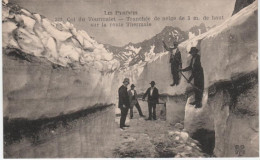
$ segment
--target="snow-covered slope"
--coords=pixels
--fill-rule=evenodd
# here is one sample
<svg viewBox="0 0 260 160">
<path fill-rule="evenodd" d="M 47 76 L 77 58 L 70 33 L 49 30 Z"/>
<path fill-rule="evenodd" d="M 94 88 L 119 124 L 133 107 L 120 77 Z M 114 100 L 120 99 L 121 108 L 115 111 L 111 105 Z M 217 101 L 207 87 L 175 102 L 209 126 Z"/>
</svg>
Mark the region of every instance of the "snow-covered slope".
<svg viewBox="0 0 260 160">
<path fill-rule="evenodd" d="M 130 43 L 122 47 L 117 47 L 109 45 L 105 45 L 105 46 L 109 51 L 113 53 L 114 57 L 119 61 L 121 65 L 121 69 L 125 69 L 134 65 L 139 64 L 144 62 L 145 63 L 150 61 L 152 57 L 159 53 L 164 52 L 163 44 L 162 41 L 164 40 L 168 45 L 172 45 L 172 41 L 177 41 L 181 42 L 187 39 L 188 37 L 186 33 L 182 31 L 181 30 L 181 29 L 169 26 L 166 26 L 162 31 L 151 38 L 139 43 Z"/>
<path fill-rule="evenodd" d="M 183 42 L 179 45 L 183 60 L 183 67 L 188 66 L 191 58 L 188 52 L 192 46 L 196 46 L 200 51 L 202 67 L 204 68 L 204 74 L 205 88 L 203 100 L 203 107 L 200 109 L 196 109 L 188 103 L 193 97 L 189 97 L 185 110 L 185 122 L 184 126 L 191 135 L 199 135 L 206 144 L 211 140 L 211 152 L 220 157 L 234 157 L 238 156 L 234 151 L 234 145 L 243 145 L 247 148 L 251 148 L 243 156 L 259 156 L 258 147 L 258 119 L 259 115 L 258 110 L 258 77 L 257 73 L 258 67 L 258 41 L 257 14 L 258 10 L 256 1 L 228 19 L 222 24 L 213 28 L 202 34 L 194 37 Z M 182 76 L 179 87 L 170 87 L 172 80 L 169 61 L 169 54 L 161 52 L 159 57 L 152 59 L 141 67 L 131 67 L 123 71 L 126 77 L 130 77 L 132 82 L 134 82 L 139 93 L 144 92 L 149 86 L 149 82 L 154 80 L 160 93 L 169 95 L 182 94 L 190 87 Z M 190 73 L 183 73 L 187 78 Z M 175 107 L 168 104 L 166 108 Z M 209 137 L 208 133 L 214 136 Z M 167 112 L 167 115 L 171 114 L 171 112 Z M 169 108 L 167 111 L 173 110 Z"/>
<path fill-rule="evenodd" d="M 191 28 L 188 32 L 189 36 L 189 40 L 190 39 L 203 33 L 207 32 L 208 29 L 207 28 L 204 23 L 200 24 L 199 26 L 195 26 Z"/>
<path fill-rule="evenodd" d="M 37 118 L 44 112 L 37 114 L 33 114 L 35 109 L 40 106 L 44 108 L 46 105 L 44 101 L 50 101 L 53 95 L 58 96 L 63 105 L 66 109 L 64 113 L 85 108 L 84 103 L 91 105 L 98 103 L 106 103 L 115 102 L 117 93 L 116 92 L 124 77 L 129 77 L 132 83 L 136 84 L 138 93 L 142 93 L 147 89 L 151 80 L 155 81 L 160 93 L 170 95 L 183 94 L 189 86 L 183 77 L 178 87 L 170 87 L 172 80 L 169 61 L 169 54 L 165 52 L 161 44 L 163 38 L 170 46 L 174 32 L 172 31 L 173 27 L 166 27 L 162 33 L 156 35 L 153 39 L 137 44 L 130 44 L 125 47 L 124 54 L 114 54 L 122 51 L 117 47 L 110 47 L 109 51 L 103 45 L 98 43 L 87 35 L 85 31 L 78 31 L 69 23 L 52 23 L 46 18 L 40 15 L 32 13 L 13 4 L 3 4 L 3 13 L 4 85 L 4 97 L 6 112 L 6 116 L 10 112 L 17 112 L 9 116 L 19 117 L 22 112 L 16 111 L 17 105 L 33 99 L 36 101 L 26 107 L 30 108 L 30 112 L 22 116 L 29 117 L 33 115 Z M 207 32 L 189 39 L 187 34 L 179 35 L 179 39 L 188 39 L 179 45 L 182 56 L 184 67 L 188 65 L 191 58 L 188 53 L 190 47 L 197 46 L 200 50 L 202 64 L 205 74 L 205 88 L 207 88 L 216 82 L 224 80 L 229 80 L 236 75 L 246 73 L 257 69 L 257 25 L 256 20 L 257 14 L 257 6 L 255 1 L 254 3 L 230 18 L 221 25 L 213 28 Z M 75 97 L 87 98 L 89 101 L 82 100 L 82 104 L 77 105 L 76 102 L 71 105 L 64 103 L 72 95 L 78 95 Z M 125 59 L 124 67 L 120 66 L 118 56 Z M 53 112 L 52 116 L 59 114 L 62 107 Z M 58 100 L 52 106 L 56 108 Z M 42 90 L 35 86 L 42 85 Z M 43 99 L 41 103 L 37 98 Z M 189 72 L 184 74 L 189 77 Z M 38 98 L 36 93 L 41 93 Z M 29 55 L 37 57 L 37 60 Z M 183 32 L 175 29 L 178 33 Z M 51 85 L 49 81 L 54 81 Z M 48 70 L 43 68 L 47 66 Z M 54 80 L 49 80 L 54 77 Z M 38 83 L 43 80 L 43 83 Z"/>
<path fill-rule="evenodd" d="M 175 33 L 167 26 L 165 31 L 151 39 L 137 44 L 129 44 L 124 48 L 109 46 L 105 47 L 89 37 L 86 32 L 76 30 L 71 23 L 53 23 L 41 15 L 32 13 L 15 5 L 3 3 L 3 62 L 4 116 L 10 119 L 19 118 L 35 119 L 59 116 L 95 106 L 113 103 L 117 104 L 117 90 L 126 76 L 136 85 L 137 93 L 143 93 L 149 86 L 150 81 L 154 80 L 160 94 L 172 95 L 183 94 L 190 87 L 182 76 L 180 85 L 176 87 L 170 87 L 172 80 L 169 61 L 169 54 L 163 50 L 162 43 L 163 38 L 169 45 Z M 204 69 L 205 81 L 205 88 L 203 100 L 203 108 L 195 109 L 187 103 L 186 108 L 185 127 L 188 132 L 195 132 L 201 127 L 213 131 L 215 135 L 215 148 L 214 153 L 218 156 L 235 156 L 233 146 L 237 144 L 245 144 L 246 148 L 257 148 L 246 151 L 248 155 L 258 155 L 258 107 L 257 93 L 258 89 L 257 80 L 258 58 L 257 31 L 257 0 L 228 19 L 222 24 L 211 29 L 204 33 L 188 38 L 188 33 L 185 40 L 179 46 L 183 61 L 183 67 L 188 66 L 191 58 L 188 52 L 192 46 L 196 46 L 200 51 L 202 65 Z M 167 116 L 171 115 L 172 109 L 167 109 Z M 216 87 L 220 82 L 222 87 Z M 190 73 L 183 73 L 188 77 Z M 167 104 L 167 107 L 175 107 Z M 188 102 L 193 98 L 189 97 Z"/>
<path fill-rule="evenodd" d="M 180 43 L 188 39 L 189 39 L 189 35 L 196 36 L 203 33 L 207 31 L 206 25 L 202 23 L 198 26 L 194 26 L 190 29 L 187 31 L 183 31 L 179 28 L 170 26 L 166 26 L 162 31 L 151 38 L 142 42 L 138 43 L 130 43 L 122 47 L 117 47 L 109 45 L 105 45 L 105 49 L 106 48 L 113 53 L 114 56 L 119 62 L 120 60 L 121 68 L 127 68 L 140 63 L 145 62 L 149 62 L 156 55 L 161 53 L 165 51 L 162 41 L 165 41 L 167 45 L 172 46 L 174 41 L 176 41 Z"/>
<path fill-rule="evenodd" d="M 182 43 L 183 47 L 192 46 L 196 46 L 200 48 L 201 60 L 205 75 L 205 89 L 203 100 L 203 108 L 194 110 L 187 102 L 185 109 L 185 113 L 191 113 L 185 116 L 185 128 L 191 132 L 191 134 L 195 134 L 202 130 L 208 132 L 214 132 L 214 145 L 212 150 L 217 157 L 235 157 L 239 155 L 234 152 L 234 146 L 243 146 L 250 149 L 239 156 L 248 157 L 255 157 L 259 156 L 259 143 L 258 121 L 259 117 L 258 104 L 258 62 L 258 42 L 257 35 L 258 31 L 257 18 L 258 20 L 257 11 L 258 13 L 257 0 L 250 5 L 244 8 L 220 25 L 214 28 L 202 35 L 194 38 L 189 41 Z"/>
<path fill-rule="evenodd" d="M 200 50 L 202 66 L 203 66 L 205 74 L 205 86 L 206 88 L 218 81 L 223 80 L 229 80 L 233 77 L 243 73 L 247 73 L 254 70 L 258 69 L 258 59 L 257 30 L 257 4 L 255 1 L 253 4 L 245 8 L 220 25 L 201 35 L 183 43 L 182 46 L 189 50 L 190 46 L 197 46 Z"/>
<path fill-rule="evenodd" d="M 89 36 L 86 32 L 81 30 L 77 30 L 71 23 L 67 22 L 66 23 L 60 22 L 52 22 L 42 16 L 38 14 L 34 14 L 13 4 L 3 5 L 3 20 L 3 48 L 15 48 L 20 50 L 23 52 L 39 57 L 44 57 L 52 62 L 60 65 L 66 67 L 73 63 L 78 63 L 84 67 L 91 67 L 103 72 L 107 72 L 116 70 L 119 66 L 119 62 L 113 58 L 113 54 L 107 51 L 102 44 L 99 44 Z"/>
<path fill-rule="evenodd" d="M 96 41 L 89 37 L 86 31 L 76 30 L 71 23 L 52 22 L 40 15 L 21 8 L 16 5 L 3 2 L 2 22 L 3 28 L 3 79 L 4 93 L 3 97 L 4 101 L 4 117 L 15 118 L 22 118 L 35 119 L 47 117 L 53 117 L 74 112 L 94 106 L 115 103 L 116 98 L 115 81 L 117 81 L 116 71 L 119 67 L 119 62 L 114 58 L 112 53 L 107 51 L 102 44 L 98 44 Z"/>
<path fill-rule="evenodd" d="M 188 52 L 192 46 L 196 46 L 200 51 L 202 67 L 204 68 L 205 84 L 205 88 L 206 88 L 219 81 L 230 80 L 235 76 L 253 71 L 258 68 L 257 53 L 257 4 L 255 1 L 253 4 L 243 9 L 238 13 L 228 19 L 222 24 L 213 28 L 207 32 L 182 42 L 179 46 L 182 55 L 183 63 L 183 67 L 185 67 L 189 64 L 191 57 Z M 171 71 L 170 73 L 169 55 L 166 53 L 159 53 L 160 57 L 156 60 L 151 60 L 141 68 L 134 69 L 130 68 L 124 71 L 126 76 L 132 77 L 132 81 L 138 85 L 139 92 L 144 92 L 147 87 L 148 87 L 151 80 L 156 80 L 160 93 L 171 94 L 169 95 L 179 94 L 183 94 L 188 86 L 185 79 L 182 76 L 181 84 L 177 87 L 172 87 L 168 86 L 172 83 Z M 190 73 L 184 73 L 187 78 Z"/>
</svg>

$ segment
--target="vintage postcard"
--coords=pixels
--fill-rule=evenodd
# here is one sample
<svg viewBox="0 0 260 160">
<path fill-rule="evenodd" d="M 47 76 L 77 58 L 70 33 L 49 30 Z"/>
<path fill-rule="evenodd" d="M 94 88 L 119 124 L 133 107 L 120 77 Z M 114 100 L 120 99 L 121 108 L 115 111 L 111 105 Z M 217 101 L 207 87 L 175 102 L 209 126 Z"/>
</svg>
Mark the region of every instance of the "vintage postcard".
<svg viewBox="0 0 260 160">
<path fill-rule="evenodd" d="M 61 0 L 2 0 L 2 43 L 3 97 L 3 158 L 170 158 L 248 157 L 259 157 L 258 62 L 258 0 L 252 0 Z"/>
</svg>

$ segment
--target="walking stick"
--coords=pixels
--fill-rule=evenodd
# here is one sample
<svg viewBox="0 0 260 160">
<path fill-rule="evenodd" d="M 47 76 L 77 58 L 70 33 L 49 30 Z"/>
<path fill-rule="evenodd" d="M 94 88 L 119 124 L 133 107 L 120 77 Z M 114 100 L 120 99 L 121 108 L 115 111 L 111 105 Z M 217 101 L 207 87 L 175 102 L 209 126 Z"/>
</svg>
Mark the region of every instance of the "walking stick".
<svg viewBox="0 0 260 160">
<path fill-rule="evenodd" d="M 165 108 L 166 106 L 166 102 L 159 102 L 155 104 L 163 104 Z M 138 98 L 138 100 L 142 100 L 144 99 Z M 143 100 L 147 102 L 149 101 L 145 100 Z"/>
<path fill-rule="evenodd" d="M 165 116 L 167 112 L 166 103 L 167 102 L 159 102 L 155 104 L 163 104 L 165 108 Z M 148 102 L 149 101 L 139 98 L 137 99 L 140 100 Z M 166 120 L 166 117 L 165 118 Z"/>
<path fill-rule="evenodd" d="M 184 74 L 180 71 L 181 74 L 189 84 L 190 84 L 196 89 L 203 93 L 204 92 L 193 84 L 194 83 L 189 82 L 186 76 L 184 76 Z"/>
</svg>

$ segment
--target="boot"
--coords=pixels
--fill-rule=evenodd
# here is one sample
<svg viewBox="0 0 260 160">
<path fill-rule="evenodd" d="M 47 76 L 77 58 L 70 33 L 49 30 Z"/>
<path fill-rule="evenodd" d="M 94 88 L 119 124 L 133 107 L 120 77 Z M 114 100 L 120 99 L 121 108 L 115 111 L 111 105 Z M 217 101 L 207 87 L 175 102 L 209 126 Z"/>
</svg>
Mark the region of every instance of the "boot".
<svg viewBox="0 0 260 160">
<path fill-rule="evenodd" d="M 196 101 L 189 103 L 191 105 L 195 105 L 196 103 Z"/>
<path fill-rule="evenodd" d="M 196 103 L 195 108 L 201 108 L 202 106 L 202 104 L 200 103 Z"/>
<path fill-rule="evenodd" d="M 175 86 L 176 84 L 177 83 L 173 83 L 169 86 Z"/>
<path fill-rule="evenodd" d="M 150 118 L 144 119 L 147 120 L 152 120 L 152 118 L 148 117 Z"/>
</svg>

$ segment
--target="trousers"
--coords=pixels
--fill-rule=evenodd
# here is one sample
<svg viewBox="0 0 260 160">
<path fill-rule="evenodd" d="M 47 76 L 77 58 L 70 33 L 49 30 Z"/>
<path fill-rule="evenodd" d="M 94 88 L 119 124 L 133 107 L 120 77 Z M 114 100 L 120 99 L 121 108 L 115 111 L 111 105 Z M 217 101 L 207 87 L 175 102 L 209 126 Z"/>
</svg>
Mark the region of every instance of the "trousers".
<svg viewBox="0 0 260 160">
<path fill-rule="evenodd" d="M 153 119 L 151 118 L 156 119 L 156 103 L 154 102 L 148 102 L 148 107 L 149 115 L 148 119 Z"/>
<path fill-rule="evenodd" d="M 130 106 L 130 118 L 134 117 L 133 116 L 133 111 L 134 105 L 138 111 L 140 116 L 144 115 L 143 114 L 140 106 L 137 100 L 135 103 L 131 103 Z"/>
<path fill-rule="evenodd" d="M 194 84 L 198 89 L 195 88 L 194 90 L 195 96 L 195 100 L 197 104 L 201 104 L 203 96 L 204 86 L 204 73 L 202 68 L 200 71 L 200 72 L 197 73 L 194 77 Z"/>
<path fill-rule="evenodd" d="M 125 125 L 126 118 L 128 113 L 129 108 L 128 107 L 124 108 L 122 107 L 120 108 L 121 112 L 120 123 L 120 127 L 124 127 Z"/>
<path fill-rule="evenodd" d="M 178 70 L 179 68 L 173 65 L 171 67 L 171 71 L 173 79 L 173 83 L 177 85 L 179 84 L 180 78 L 179 71 Z"/>
</svg>

